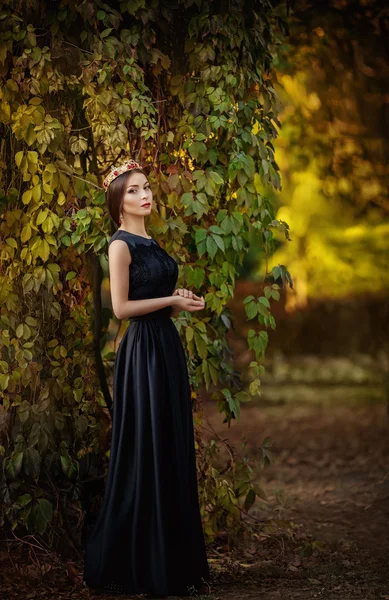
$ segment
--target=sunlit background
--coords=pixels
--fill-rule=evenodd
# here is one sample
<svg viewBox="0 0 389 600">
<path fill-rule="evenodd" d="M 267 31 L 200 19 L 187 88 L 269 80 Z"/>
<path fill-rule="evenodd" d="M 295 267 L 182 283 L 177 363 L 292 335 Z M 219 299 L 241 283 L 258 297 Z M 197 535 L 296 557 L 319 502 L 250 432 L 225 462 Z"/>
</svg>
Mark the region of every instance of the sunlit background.
<svg viewBox="0 0 389 600">
<path fill-rule="evenodd" d="M 279 351 L 289 354 L 305 352 L 332 355 L 368 354 L 381 362 L 383 370 L 387 369 L 389 348 L 389 206 L 388 183 L 389 111 L 388 98 L 388 52 L 384 13 L 375 2 L 337 2 L 314 4 L 303 2 L 295 4 L 295 11 L 291 16 L 291 37 L 281 50 L 276 64 L 278 81 L 276 89 L 280 99 L 280 132 L 275 144 L 275 153 L 281 176 L 282 190 L 279 194 L 270 188 L 264 191 L 278 205 L 277 218 L 288 223 L 290 228 L 290 242 L 278 231 L 279 248 L 268 260 L 267 270 L 278 264 L 285 264 L 293 277 L 293 289 L 286 285 L 277 325 L 278 332 L 270 335 L 269 354 Z M 265 258 L 253 236 L 252 247 L 242 270 L 241 279 L 260 282 L 266 269 Z"/>
</svg>

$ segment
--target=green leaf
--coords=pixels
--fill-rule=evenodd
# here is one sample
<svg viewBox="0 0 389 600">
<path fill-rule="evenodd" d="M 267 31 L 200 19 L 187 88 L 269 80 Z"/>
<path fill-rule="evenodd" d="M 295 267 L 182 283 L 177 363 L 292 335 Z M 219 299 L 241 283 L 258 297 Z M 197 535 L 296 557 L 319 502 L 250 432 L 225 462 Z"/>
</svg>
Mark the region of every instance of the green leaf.
<svg viewBox="0 0 389 600">
<path fill-rule="evenodd" d="M 68 474 L 70 466 L 70 460 L 68 456 L 61 455 L 60 460 L 63 473 L 66 475 Z"/>
<path fill-rule="evenodd" d="M 224 239 L 217 235 L 213 235 L 215 236 L 212 236 L 216 243 L 218 247 L 221 251 L 225 252 Z"/>
<path fill-rule="evenodd" d="M 0 374 L 0 389 L 1 391 L 5 391 L 7 388 L 9 383 L 10 377 L 10 375 L 6 374 Z"/>
<path fill-rule="evenodd" d="M 14 452 L 11 457 L 11 460 L 15 475 L 18 475 L 21 469 L 23 460 L 24 452 Z"/>
<path fill-rule="evenodd" d="M 214 236 L 208 236 L 207 239 L 206 244 L 206 248 L 208 253 L 212 259 L 214 258 L 217 252 L 218 246 L 214 238 Z"/>
<path fill-rule="evenodd" d="M 206 239 L 207 234 L 206 230 L 202 229 L 197 229 L 195 234 L 195 238 L 196 244 Z"/>
<path fill-rule="evenodd" d="M 34 448 L 27 448 L 24 453 L 24 462 L 23 464 L 25 473 L 29 476 L 33 477 L 34 479 L 38 478 L 40 471 L 41 456 L 38 451 Z"/>
<path fill-rule="evenodd" d="M 45 531 L 50 520 L 51 521 L 53 513 L 51 503 L 44 499 L 38 499 L 37 503 L 33 509 L 30 513 L 28 519 L 28 526 L 29 530 L 36 530 L 41 536 Z"/>
<path fill-rule="evenodd" d="M 176 75 L 172 77 L 170 81 L 171 86 L 176 87 L 182 84 L 183 82 L 183 77 L 180 75 Z"/>
<path fill-rule="evenodd" d="M 38 504 L 42 515 L 47 523 L 51 521 L 53 514 L 53 509 L 52 505 L 48 500 L 44 499 L 38 499 Z"/>
<path fill-rule="evenodd" d="M 248 319 L 250 320 L 256 317 L 258 313 L 257 304 L 256 302 L 251 302 L 245 305 L 245 311 Z"/>
<path fill-rule="evenodd" d="M 211 171 L 209 172 L 209 176 L 216 184 L 220 185 L 224 183 L 224 181 L 222 177 L 216 172 L 215 171 Z"/>
<path fill-rule="evenodd" d="M 32 497 L 29 493 L 25 494 L 20 496 L 19 495 L 17 500 L 18 502 L 21 506 L 25 506 L 29 504 L 31 502 L 32 498 Z"/>
<path fill-rule="evenodd" d="M 244 505 L 244 509 L 247 511 L 252 507 L 255 502 L 256 496 L 256 495 L 255 491 L 251 488 L 248 492 L 248 493 L 245 499 Z"/>
<path fill-rule="evenodd" d="M 196 159 L 201 155 L 206 153 L 207 149 L 204 143 L 202 142 L 195 142 L 190 145 L 188 149 L 190 154 L 192 158 Z"/>
<path fill-rule="evenodd" d="M 230 410 L 234 413 L 236 420 L 239 420 L 240 416 L 240 406 L 239 402 L 235 397 L 229 396 L 227 399 Z"/>
<path fill-rule="evenodd" d="M 23 401 L 23 402 L 17 409 L 17 413 L 19 418 L 22 423 L 24 423 L 28 420 L 30 413 L 30 407 L 28 402 L 27 401 Z"/>
<path fill-rule="evenodd" d="M 54 416 L 55 422 L 55 426 L 58 430 L 62 430 L 65 424 L 65 418 L 63 414 L 59 411 L 57 411 Z"/>
<path fill-rule="evenodd" d="M 259 297 L 258 300 L 258 302 L 263 304 L 265 306 L 269 308 L 270 308 L 270 304 L 268 299 L 265 297 Z"/>
<path fill-rule="evenodd" d="M 196 181 L 204 176 L 204 171 L 200 169 L 193 171 L 193 180 Z"/>
<path fill-rule="evenodd" d="M 216 225 L 213 225 L 209 227 L 209 231 L 210 231 L 217 234 L 224 234 L 224 233 L 223 229 Z"/>
</svg>

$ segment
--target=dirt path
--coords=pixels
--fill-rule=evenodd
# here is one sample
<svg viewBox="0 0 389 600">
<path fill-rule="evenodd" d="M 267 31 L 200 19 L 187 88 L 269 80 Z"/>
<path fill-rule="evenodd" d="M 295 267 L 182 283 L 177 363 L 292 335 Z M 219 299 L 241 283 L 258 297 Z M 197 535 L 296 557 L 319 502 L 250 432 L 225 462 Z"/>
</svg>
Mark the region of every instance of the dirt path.
<svg viewBox="0 0 389 600">
<path fill-rule="evenodd" d="M 269 518 L 276 508 L 280 519 L 292 522 L 296 540 L 291 536 L 280 540 L 276 551 L 268 538 L 263 541 L 250 567 L 246 567 L 246 583 L 244 589 L 233 584 L 233 579 L 229 577 L 230 585 L 220 587 L 216 596 L 225 599 L 246 598 L 250 600 L 254 598 L 292 600 L 317 598 L 349 600 L 356 598 L 366 600 L 378 598 L 389 600 L 389 419 L 384 405 L 360 406 L 352 405 L 345 400 L 340 406 L 324 406 L 306 403 L 275 407 L 253 407 L 245 405 L 240 421 L 228 433 L 210 404 L 204 405 L 208 420 L 218 433 L 238 446 L 243 431 L 254 455 L 256 447 L 269 435 L 273 440 L 274 464 L 263 472 L 260 481 L 268 496 L 268 502 L 258 501 L 251 511 L 260 519 Z"/>
<path fill-rule="evenodd" d="M 282 406 L 255 406 L 247 403 L 242 409 L 241 421 L 228 430 L 211 403 L 204 406 L 207 418 L 216 431 L 239 447 L 241 432 L 245 433 L 252 455 L 267 435 L 273 439 L 274 464 L 261 473 L 260 482 L 268 496 L 268 501 L 257 501 L 250 513 L 258 519 L 267 521 L 276 518 L 273 531 L 258 529 L 257 541 L 227 555 L 215 546 L 209 553 L 214 585 L 208 595 L 200 598 L 211 600 L 309 600 L 319 598 L 326 600 L 389 600 L 389 422 L 384 405 L 360 406 L 345 401 L 334 406 L 292 402 Z M 1 600 L 28 599 L 90 599 L 96 597 L 81 585 L 81 564 L 79 560 L 63 562 L 59 559 L 20 544 L 0 549 Z"/>
</svg>

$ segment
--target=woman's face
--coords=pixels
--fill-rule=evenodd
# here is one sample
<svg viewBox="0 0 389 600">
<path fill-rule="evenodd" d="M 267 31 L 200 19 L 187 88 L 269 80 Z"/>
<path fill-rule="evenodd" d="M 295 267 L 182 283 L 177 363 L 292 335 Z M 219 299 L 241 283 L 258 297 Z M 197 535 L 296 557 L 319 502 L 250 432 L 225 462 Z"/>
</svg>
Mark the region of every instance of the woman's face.
<svg viewBox="0 0 389 600">
<path fill-rule="evenodd" d="M 128 177 L 124 192 L 122 204 L 122 214 L 141 215 L 146 215 L 151 213 L 152 203 L 152 194 L 149 183 L 146 177 L 143 173 L 135 172 Z"/>
</svg>

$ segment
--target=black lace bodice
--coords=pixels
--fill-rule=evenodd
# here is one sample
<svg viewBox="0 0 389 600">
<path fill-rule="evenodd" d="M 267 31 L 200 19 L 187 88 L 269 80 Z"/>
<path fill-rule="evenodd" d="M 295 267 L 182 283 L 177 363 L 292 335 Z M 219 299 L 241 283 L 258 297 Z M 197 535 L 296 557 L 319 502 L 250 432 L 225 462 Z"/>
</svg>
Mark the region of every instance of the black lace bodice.
<svg viewBox="0 0 389 600">
<path fill-rule="evenodd" d="M 176 262 L 153 238 L 149 239 L 126 231 L 118 229 L 109 240 L 109 244 L 118 239 L 122 240 L 127 243 L 132 259 L 129 268 L 129 273 L 130 279 L 128 300 L 134 300 L 170 296 L 174 291 L 178 276 L 178 266 Z"/>
</svg>

